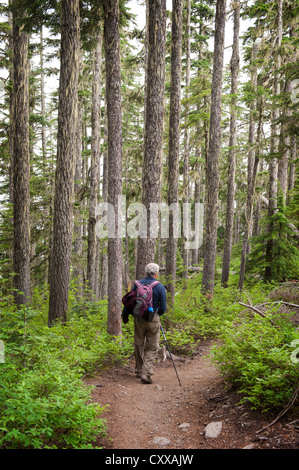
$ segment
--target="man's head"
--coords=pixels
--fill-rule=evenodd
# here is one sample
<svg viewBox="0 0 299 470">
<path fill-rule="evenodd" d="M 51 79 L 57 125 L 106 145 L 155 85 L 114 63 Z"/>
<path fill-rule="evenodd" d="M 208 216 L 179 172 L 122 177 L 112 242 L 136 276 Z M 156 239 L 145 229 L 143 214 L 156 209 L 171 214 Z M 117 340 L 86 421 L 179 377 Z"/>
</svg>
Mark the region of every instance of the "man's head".
<svg viewBox="0 0 299 470">
<path fill-rule="evenodd" d="M 153 263 L 150 263 L 146 266 L 145 271 L 147 276 L 149 276 L 157 278 L 159 271 L 159 266 L 157 264 Z"/>
</svg>

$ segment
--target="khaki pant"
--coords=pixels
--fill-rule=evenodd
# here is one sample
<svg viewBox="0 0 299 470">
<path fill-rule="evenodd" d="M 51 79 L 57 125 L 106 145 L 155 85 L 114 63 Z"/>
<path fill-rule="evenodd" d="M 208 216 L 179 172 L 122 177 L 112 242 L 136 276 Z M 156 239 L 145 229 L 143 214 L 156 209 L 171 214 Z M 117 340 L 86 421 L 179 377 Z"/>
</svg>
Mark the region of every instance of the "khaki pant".
<svg viewBox="0 0 299 470">
<path fill-rule="evenodd" d="M 135 362 L 136 360 L 135 372 L 147 376 L 151 376 L 153 373 L 154 365 L 159 348 L 160 330 L 160 316 L 156 313 L 153 318 L 152 322 L 148 322 L 138 317 L 134 317 L 134 323 L 135 327 L 134 336 Z"/>
</svg>

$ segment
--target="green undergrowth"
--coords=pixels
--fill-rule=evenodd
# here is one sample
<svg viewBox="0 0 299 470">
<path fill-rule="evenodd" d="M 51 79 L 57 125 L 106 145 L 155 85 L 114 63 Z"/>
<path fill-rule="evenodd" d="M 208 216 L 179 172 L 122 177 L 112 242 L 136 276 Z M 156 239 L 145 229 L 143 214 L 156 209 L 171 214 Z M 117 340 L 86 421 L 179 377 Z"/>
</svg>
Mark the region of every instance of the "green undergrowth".
<svg viewBox="0 0 299 470">
<path fill-rule="evenodd" d="M 59 323 L 49 329 L 47 325 L 47 308 L 48 302 L 46 293 L 37 292 L 30 307 L 18 311 L 14 308 L 10 299 L 3 300 L 0 316 L 1 329 L 0 338 L 4 345 L 4 362 L 0 364 L 1 373 L 0 384 L 0 448 L 94 448 L 98 437 L 105 436 L 106 428 L 105 421 L 101 416 L 105 408 L 105 403 L 101 406 L 91 402 L 91 388 L 84 385 L 83 377 L 87 374 L 91 374 L 124 360 L 133 353 L 131 338 L 127 339 L 125 335 L 120 339 L 114 338 L 107 334 L 107 303 L 103 301 L 97 303 L 77 302 L 74 296 L 70 295 L 70 308 L 66 326 Z"/>
<path fill-rule="evenodd" d="M 75 290 L 70 292 L 68 319 L 65 325 L 58 323 L 51 328 L 47 326 L 48 295 L 46 289 L 35 291 L 30 307 L 16 310 L 10 297 L 1 300 L 0 321 L 1 325 L 0 338 L 4 345 L 5 358 L 0 365 L 1 372 L 0 385 L 0 448 L 95 448 L 98 438 L 106 435 L 105 421 L 102 416 L 106 404 L 94 404 L 91 399 L 91 388 L 84 384 L 84 376 L 95 374 L 115 364 L 123 364 L 133 355 L 133 317 L 123 327 L 122 338 L 113 338 L 107 334 L 107 301 L 91 302 L 82 299 L 78 301 Z M 162 324 L 171 352 L 180 355 L 192 355 L 200 341 L 209 338 L 217 340 L 212 351 L 212 357 L 228 385 L 237 387 L 241 399 L 249 401 L 252 407 L 263 410 L 269 410 L 283 407 L 288 403 L 298 383 L 298 364 L 299 332 L 290 320 L 292 312 L 282 313 L 279 303 L 269 304 L 264 317 L 247 309 L 238 302 L 256 305 L 264 303 L 275 286 L 268 286 L 261 283 L 250 287 L 240 295 L 233 280 L 230 287 L 223 289 L 217 280 L 213 297 L 207 298 L 201 294 L 201 279 L 199 275 L 189 281 L 185 287 L 178 285 L 173 308 L 169 308 L 162 318 Z M 279 302 L 280 296 L 276 294 L 275 301 Z M 165 341 L 161 334 L 161 347 Z"/>
<path fill-rule="evenodd" d="M 278 409 L 287 405 L 298 385 L 299 371 L 298 360 L 294 354 L 299 344 L 299 332 L 292 326 L 289 315 L 281 313 L 276 306 L 268 309 L 266 317 L 262 317 L 257 313 L 245 311 L 239 314 L 229 329 L 225 329 L 220 336 L 221 346 L 214 346 L 214 359 L 226 379 L 227 383 L 237 386 L 239 392 L 243 397 L 241 402 L 249 402 L 252 408 L 265 411 Z"/>
<path fill-rule="evenodd" d="M 275 303 L 271 301 L 269 296 L 276 286 L 259 283 L 243 290 L 242 294 L 238 291 L 236 283 L 225 289 L 221 287 L 220 282 L 216 284 L 213 298 L 206 298 L 201 292 L 201 281 L 199 277 L 188 283 L 187 288 L 180 290 L 176 296 L 174 306 L 165 319 L 165 328 L 170 345 L 173 351 L 183 354 L 192 354 L 195 350 L 197 345 L 202 339 L 211 338 L 218 339 L 213 348 L 211 356 L 224 378 L 228 386 L 236 387 L 239 393 L 241 402 L 249 402 L 252 408 L 264 411 L 279 409 L 287 405 L 299 383 L 299 336 L 298 325 L 292 323 L 292 317 L 296 312 L 291 309 L 287 310 L 283 309 L 280 300 L 288 301 L 292 294 L 288 289 L 283 289 L 276 294 Z M 268 302 L 263 316 L 243 306 L 240 302 L 247 305 L 259 305 Z M 288 302 L 294 302 L 292 298 Z"/>
</svg>

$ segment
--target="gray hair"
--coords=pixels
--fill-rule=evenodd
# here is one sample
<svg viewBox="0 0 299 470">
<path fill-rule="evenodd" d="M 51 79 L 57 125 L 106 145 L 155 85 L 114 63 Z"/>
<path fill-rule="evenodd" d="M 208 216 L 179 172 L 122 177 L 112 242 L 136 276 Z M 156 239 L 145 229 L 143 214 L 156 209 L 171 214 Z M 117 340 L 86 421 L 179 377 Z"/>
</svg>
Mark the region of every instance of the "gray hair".
<svg viewBox="0 0 299 470">
<path fill-rule="evenodd" d="M 159 272 L 159 265 L 158 265 L 154 263 L 149 263 L 145 268 L 146 275 L 147 274 L 155 274 Z"/>
</svg>

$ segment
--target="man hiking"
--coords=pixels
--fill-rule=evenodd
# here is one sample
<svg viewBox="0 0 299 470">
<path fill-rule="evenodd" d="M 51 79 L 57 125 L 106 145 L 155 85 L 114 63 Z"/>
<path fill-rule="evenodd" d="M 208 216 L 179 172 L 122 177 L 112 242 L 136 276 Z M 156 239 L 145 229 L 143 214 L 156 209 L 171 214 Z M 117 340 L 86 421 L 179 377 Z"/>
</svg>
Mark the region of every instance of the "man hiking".
<svg viewBox="0 0 299 470">
<path fill-rule="evenodd" d="M 160 330 L 160 317 L 166 310 L 166 291 L 164 285 L 156 281 L 159 271 L 159 267 L 156 263 L 151 263 L 146 266 L 145 271 L 146 276 L 145 278 L 135 282 L 131 292 L 139 289 L 139 286 L 148 286 L 153 283 L 152 294 L 152 306 L 148 310 L 153 312 L 152 317 L 145 319 L 137 313 L 136 308 L 133 309 L 134 323 L 134 341 L 135 363 L 135 370 L 137 378 L 140 378 L 142 383 L 151 384 L 152 382 L 151 376 L 153 375 L 154 365 L 159 348 Z M 123 312 L 124 319 L 128 312 L 125 306 Z"/>
</svg>

